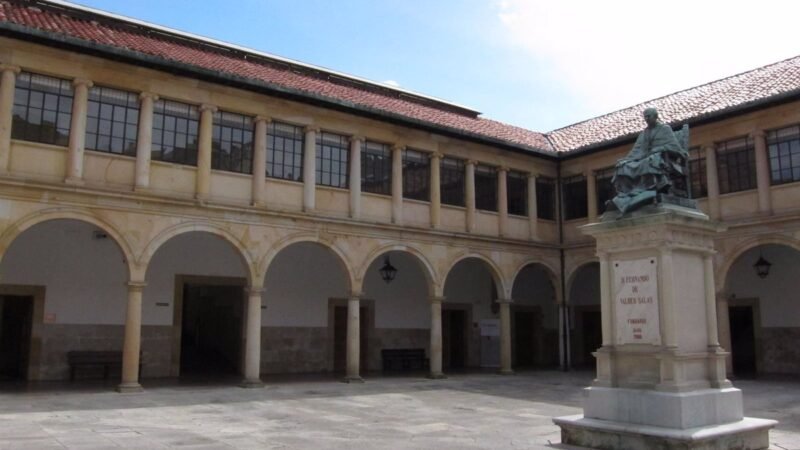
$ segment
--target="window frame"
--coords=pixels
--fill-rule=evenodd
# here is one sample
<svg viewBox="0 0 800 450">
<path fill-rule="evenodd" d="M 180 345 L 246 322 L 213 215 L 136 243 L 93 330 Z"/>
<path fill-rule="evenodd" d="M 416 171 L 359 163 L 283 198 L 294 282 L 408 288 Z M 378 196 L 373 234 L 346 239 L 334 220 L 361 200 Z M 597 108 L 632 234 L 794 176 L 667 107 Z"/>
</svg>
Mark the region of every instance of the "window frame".
<svg viewBox="0 0 800 450">
<path fill-rule="evenodd" d="M 466 194 L 465 190 L 466 182 L 466 160 L 447 156 L 443 156 L 440 160 L 440 204 L 445 205 L 459 207 L 466 207 Z"/>
<path fill-rule="evenodd" d="M 211 169 L 221 171 L 243 174 L 253 174 L 253 158 L 255 121 L 252 116 L 224 110 L 216 110 L 212 116 L 212 138 Z"/>
<path fill-rule="evenodd" d="M 299 182 L 303 182 L 305 147 L 305 131 L 304 127 L 280 121 L 272 121 L 267 126 L 266 136 L 267 148 L 265 176 L 268 178 Z M 285 127 L 285 132 L 277 133 L 278 127 Z M 281 154 L 280 162 L 276 162 L 276 154 Z M 276 170 L 279 166 L 280 170 Z"/>
<path fill-rule="evenodd" d="M 616 191 L 611 181 L 615 173 L 616 166 L 608 166 L 594 171 L 595 181 L 595 191 L 597 212 L 600 216 L 605 212 L 606 202 L 614 198 Z"/>
<path fill-rule="evenodd" d="M 744 136 L 715 143 L 719 190 L 719 195 L 757 189 L 754 142 L 751 136 Z M 731 160 L 735 161 L 731 165 Z M 735 173 L 735 177 L 730 176 Z"/>
<path fill-rule="evenodd" d="M 536 215 L 537 219 L 545 220 L 556 221 L 558 216 L 557 205 L 557 179 L 544 176 L 536 176 L 536 183 L 537 208 Z"/>
<path fill-rule="evenodd" d="M 800 125 L 793 125 L 772 130 L 766 130 L 765 135 L 770 172 L 770 182 L 771 186 L 786 184 L 800 181 Z M 781 136 L 781 132 L 786 132 L 786 135 Z M 783 176 L 788 173 L 788 177 Z"/>
<path fill-rule="evenodd" d="M 180 101 L 161 98 L 154 102 L 153 111 L 153 120 L 151 144 L 151 160 L 196 167 L 199 149 L 199 136 L 200 114 L 199 106 Z M 169 158 L 164 158 L 164 140 L 169 134 L 173 136 L 169 155 L 176 155 Z M 179 121 L 186 121 L 186 131 L 176 131 Z M 180 134 L 185 140 L 185 145 L 182 149 L 176 147 Z M 185 114 L 179 115 L 176 108 L 168 112 L 168 107 L 178 107 L 185 108 Z M 174 120 L 172 131 L 165 129 L 169 119 Z M 159 111 L 159 105 L 164 105 L 163 112 Z M 157 127 L 160 121 L 161 128 Z M 194 141 L 189 140 L 194 136 Z"/>
<path fill-rule="evenodd" d="M 392 168 L 393 162 L 391 145 L 366 139 L 361 142 L 361 146 L 360 150 L 361 154 L 360 168 L 361 172 L 361 189 L 362 193 L 369 193 L 379 195 L 392 196 Z"/>
<path fill-rule="evenodd" d="M 316 133 L 315 152 L 315 179 L 316 185 L 334 188 L 349 189 L 350 167 L 350 137 L 332 132 L 320 131 Z M 337 184 L 332 183 L 335 175 L 341 183 Z M 327 151 L 328 155 L 327 159 L 323 158 L 323 154 Z M 324 170 L 326 160 L 328 163 L 328 170 Z M 334 166 L 338 168 L 338 172 L 333 170 Z M 332 138 L 327 142 L 325 140 L 326 137 Z M 329 181 L 324 183 L 326 175 Z M 333 156 L 338 156 L 338 159 L 334 159 Z M 338 142 L 333 141 L 334 136 Z"/>
<path fill-rule="evenodd" d="M 13 95 L 11 111 L 11 138 L 25 141 L 65 147 L 69 145 L 69 140 L 71 135 L 72 111 L 74 100 L 74 89 L 70 80 L 26 71 L 22 71 L 17 76 Z M 32 106 L 32 99 L 41 96 L 40 104 Z M 47 82 L 57 82 L 58 86 L 48 90 Z M 38 115 L 39 124 L 30 123 L 32 116 Z M 55 106 L 48 107 L 49 100 L 54 98 Z M 46 122 L 52 124 L 52 129 L 45 129 Z M 45 116 L 53 116 L 52 120 L 45 121 Z M 37 79 L 41 81 L 39 85 L 34 84 Z M 24 110 L 24 115 L 18 114 Z M 25 97 L 22 101 L 23 92 Z"/>
<path fill-rule="evenodd" d="M 690 198 L 695 199 L 705 198 L 708 196 L 707 161 L 704 150 L 699 147 L 689 148 L 689 157 L 687 162 L 687 166 L 689 171 L 689 178 Z"/>
<path fill-rule="evenodd" d="M 497 167 L 484 164 L 475 163 L 475 206 L 476 210 L 492 212 L 498 212 L 498 171 Z"/>
<path fill-rule="evenodd" d="M 85 149 L 92 151 L 131 157 L 135 157 L 137 152 L 139 120 L 141 108 L 138 93 L 105 86 L 94 85 L 90 88 L 87 103 L 87 111 L 85 137 Z M 114 103 L 110 95 L 123 93 L 126 97 L 125 102 Z M 108 134 L 101 133 L 105 121 L 109 126 Z M 115 139 L 123 146 L 119 150 L 114 148 Z M 111 118 L 104 117 L 104 111 L 110 110 Z M 106 138 L 107 145 L 101 145 L 101 138 Z M 114 136 L 115 132 L 121 129 L 121 136 Z M 120 120 L 118 112 L 124 115 Z M 102 98 L 108 94 L 107 99 Z"/>
<path fill-rule="evenodd" d="M 507 211 L 509 215 L 524 217 L 529 217 L 528 206 L 528 174 L 524 172 L 518 171 L 508 170 L 506 174 Z M 519 186 L 514 186 L 513 183 L 519 183 Z M 519 209 L 513 205 L 520 205 Z M 514 193 L 521 193 L 519 196 Z M 521 189 L 517 188 L 521 185 Z"/>
<path fill-rule="evenodd" d="M 404 148 L 402 155 L 402 174 L 403 198 L 420 201 L 430 201 L 431 161 L 431 157 L 429 153 L 409 148 Z M 422 168 L 422 170 L 417 169 Z"/>
<path fill-rule="evenodd" d="M 583 219 L 588 218 L 588 206 L 587 177 L 581 174 L 562 178 L 562 183 L 561 187 L 562 193 L 562 213 L 564 221 Z M 569 198 L 576 195 L 577 199 Z"/>
</svg>

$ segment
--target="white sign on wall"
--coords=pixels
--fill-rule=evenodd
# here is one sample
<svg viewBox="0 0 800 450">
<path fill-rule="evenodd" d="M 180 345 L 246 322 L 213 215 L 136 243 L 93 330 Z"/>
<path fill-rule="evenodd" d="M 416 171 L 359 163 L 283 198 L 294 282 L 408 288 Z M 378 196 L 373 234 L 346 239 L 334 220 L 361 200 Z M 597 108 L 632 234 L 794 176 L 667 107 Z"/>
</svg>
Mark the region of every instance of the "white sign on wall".
<svg viewBox="0 0 800 450">
<path fill-rule="evenodd" d="M 624 344 L 647 344 L 660 345 L 659 309 L 658 302 L 657 262 L 655 257 L 635 260 L 617 261 L 612 262 L 613 272 L 613 297 L 615 312 L 615 340 L 617 345 Z"/>
</svg>

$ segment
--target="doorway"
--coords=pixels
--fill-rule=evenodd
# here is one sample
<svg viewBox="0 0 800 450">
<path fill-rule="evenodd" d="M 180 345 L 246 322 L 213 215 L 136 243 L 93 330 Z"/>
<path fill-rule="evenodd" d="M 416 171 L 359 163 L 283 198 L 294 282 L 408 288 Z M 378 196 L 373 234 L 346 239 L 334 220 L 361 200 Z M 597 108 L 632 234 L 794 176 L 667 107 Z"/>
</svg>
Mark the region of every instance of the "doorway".
<svg viewBox="0 0 800 450">
<path fill-rule="evenodd" d="M 580 312 L 582 338 L 582 350 L 581 359 L 577 362 L 576 366 L 583 368 L 591 368 L 595 367 L 595 360 L 592 354 L 594 352 L 602 346 L 602 326 L 601 311 L 594 309 L 589 310 L 584 310 Z"/>
<path fill-rule="evenodd" d="M 334 306 L 334 372 L 338 374 L 344 374 L 346 371 L 347 349 L 347 330 L 348 306 Z M 362 374 L 368 372 L 368 337 L 369 333 L 368 326 L 368 308 L 362 305 L 359 310 L 359 326 L 360 348 L 359 352 L 360 358 L 360 371 Z"/>
<path fill-rule="evenodd" d="M 467 338 L 468 322 L 467 311 L 459 309 L 442 309 L 442 362 L 444 370 L 461 369 L 466 368 L 467 344 Z"/>
<path fill-rule="evenodd" d="M 737 377 L 754 377 L 756 374 L 756 351 L 754 314 L 753 307 L 749 305 L 741 306 L 729 306 L 729 321 L 730 325 L 732 362 L 733 372 Z"/>
<path fill-rule="evenodd" d="M 33 313 L 33 298 L 28 296 L 15 296 L 5 295 L 0 297 L 0 380 L 23 380 L 28 378 L 28 371 Z"/>
<path fill-rule="evenodd" d="M 242 286 L 197 284 L 184 282 L 183 287 L 180 345 L 180 375 L 235 375 L 241 373 L 244 297 L 244 290 Z"/>
<path fill-rule="evenodd" d="M 514 348 L 513 359 L 515 368 L 531 368 L 537 364 L 537 335 L 540 330 L 538 328 L 538 315 L 535 311 L 515 310 L 513 314 Z"/>
</svg>

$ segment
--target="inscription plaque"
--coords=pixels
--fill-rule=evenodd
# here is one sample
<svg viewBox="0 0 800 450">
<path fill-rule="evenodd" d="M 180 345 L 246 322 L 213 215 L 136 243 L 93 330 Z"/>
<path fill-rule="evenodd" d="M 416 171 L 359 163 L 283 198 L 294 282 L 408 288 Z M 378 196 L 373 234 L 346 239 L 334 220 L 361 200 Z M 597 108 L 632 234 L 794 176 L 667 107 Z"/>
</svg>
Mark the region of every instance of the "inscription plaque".
<svg viewBox="0 0 800 450">
<path fill-rule="evenodd" d="M 646 258 L 634 260 L 616 261 L 612 263 L 613 271 L 613 297 L 615 312 L 615 344 L 647 344 L 660 345 L 660 338 L 657 269 L 657 262 L 655 258 Z"/>
</svg>

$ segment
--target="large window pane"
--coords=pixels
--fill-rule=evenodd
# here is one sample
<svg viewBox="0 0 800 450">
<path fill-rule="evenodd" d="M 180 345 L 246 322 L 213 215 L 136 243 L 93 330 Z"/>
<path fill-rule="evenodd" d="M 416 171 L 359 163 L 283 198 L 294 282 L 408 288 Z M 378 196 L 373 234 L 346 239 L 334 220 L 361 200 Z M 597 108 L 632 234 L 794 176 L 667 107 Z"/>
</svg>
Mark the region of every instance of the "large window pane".
<svg viewBox="0 0 800 450">
<path fill-rule="evenodd" d="M 497 211 L 497 170 L 493 167 L 478 164 L 475 168 L 475 195 L 476 209 L 491 211 Z"/>
<path fill-rule="evenodd" d="M 89 90 L 86 132 L 86 148 L 91 150 L 131 156 L 135 156 L 138 132 L 139 102 L 138 95 L 134 93 L 100 86 L 94 86 Z"/>
<path fill-rule="evenodd" d="M 616 192 L 611 181 L 614 175 L 615 167 L 609 167 L 595 171 L 595 183 L 597 206 L 597 210 L 598 214 L 604 214 L 606 207 L 606 202 L 612 199 L 616 194 Z"/>
<path fill-rule="evenodd" d="M 316 152 L 316 183 L 320 185 L 342 188 L 347 188 L 349 175 L 348 165 L 349 159 L 349 137 L 323 131 L 317 133 Z"/>
<path fill-rule="evenodd" d="M 465 172 L 464 161 L 453 158 L 445 157 L 441 159 L 440 167 L 441 189 L 441 203 L 444 204 L 458 206 L 465 206 Z"/>
<path fill-rule="evenodd" d="M 527 175 L 521 172 L 509 171 L 507 175 L 506 183 L 507 187 L 507 205 L 508 213 L 514 215 L 525 216 L 528 214 L 527 209 L 527 200 L 528 196 L 527 187 Z"/>
<path fill-rule="evenodd" d="M 15 87 L 11 138 L 64 146 L 68 145 L 70 129 L 73 92 L 70 81 L 26 72 L 21 72 L 17 77 Z"/>
<path fill-rule="evenodd" d="M 541 219 L 550 220 L 555 220 L 556 193 L 555 188 L 555 179 L 544 177 L 537 177 L 536 182 L 537 210 L 537 217 Z"/>
<path fill-rule="evenodd" d="M 304 141 L 304 132 L 302 127 L 273 121 L 268 127 L 267 140 L 267 177 L 298 181 L 302 181 Z"/>
<path fill-rule="evenodd" d="M 767 132 L 767 142 L 771 174 L 771 183 L 774 185 L 800 181 L 800 125 L 793 126 Z"/>
<path fill-rule="evenodd" d="M 702 198 L 707 197 L 707 182 L 706 159 L 703 151 L 698 148 L 692 148 L 689 152 L 689 159 L 688 163 L 690 184 L 690 193 L 691 198 Z"/>
<path fill-rule="evenodd" d="M 587 202 L 587 183 L 586 179 L 582 174 L 577 176 L 567 177 L 562 180 L 563 206 L 563 211 L 564 219 L 568 220 L 587 217 L 588 213 Z"/>
<path fill-rule="evenodd" d="M 252 118 L 244 115 L 222 111 L 216 111 L 213 117 L 212 142 L 212 169 L 248 174 L 252 173 L 253 135 L 253 123 Z M 188 131 L 188 122 L 182 120 L 181 129 Z"/>
<path fill-rule="evenodd" d="M 430 197 L 430 158 L 428 154 L 421 152 L 408 149 L 405 149 L 403 153 L 403 197 L 411 199 L 429 201 Z"/>
<path fill-rule="evenodd" d="M 755 156 L 752 139 L 748 137 L 744 137 L 716 144 L 716 152 L 720 194 L 742 191 L 756 188 Z"/>
<path fill-rule="evenodd" d="M 392 156 L 391 151 L 388 145 L 370 141 L 366 141 L 362 144 L 361 153 L 361 184 L 363 192 L 367 192 L 386 195 L 391 195 Z"/>
<path fill-rule="evenodd" d="M 151 155 L 153 160 L 189 165 L 197 165 L 199 114 L 198 107 L 179 102 L 161 99 L 154 103 L 152 148 Z"/>
</svg>

